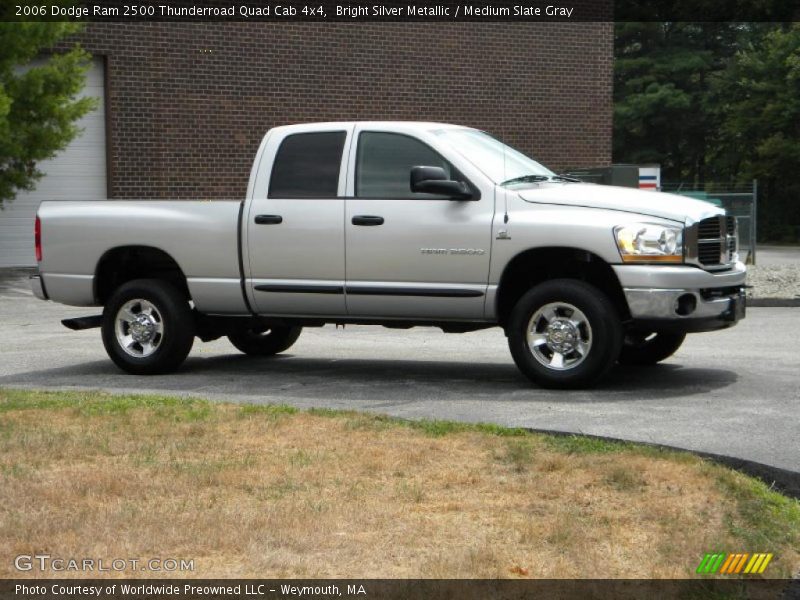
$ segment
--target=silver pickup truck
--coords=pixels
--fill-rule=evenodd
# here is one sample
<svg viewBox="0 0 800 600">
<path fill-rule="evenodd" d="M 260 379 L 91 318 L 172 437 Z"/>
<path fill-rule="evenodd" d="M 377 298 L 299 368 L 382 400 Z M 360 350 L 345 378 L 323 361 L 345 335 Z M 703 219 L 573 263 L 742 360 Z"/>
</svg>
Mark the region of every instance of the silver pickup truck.
<svg viewBox="0 0 800 600">
<path fill-rule="evenodd" d="M 504 329 L 515 364 L 531 381 L 546 387 L 579 387 L 593 384 L 616 363 L 653 364 L 675 353 L 687 334 L 730 327 L 745 315 L 745 268 L 738 256 L 736 220 L 711 204 L 679 196 L 587 184 L 560 176 L 484 132 L 459 126 L 417 122 L 337 122 L 276 127 L 266 134 L 256 155 L 245 201 L 155 201 L 45 202 L 39 207 L 34 238 L 40 273 L 31 280 L 36 296 L 70 305 L 103 307 L 104 314 L 63 321 L 71 329 L 100 327 L 108 356 L 123 370 L 136 374 L 166 373 L 180 367 L 197 337 L 206 342 L 225 335 L 242 352 L 263 357 L 287 350 L 304 328 L 327 324 L 373 324 L 396 329 L 431 325 L 456 334 L 500 325 Z"/>
</svg>

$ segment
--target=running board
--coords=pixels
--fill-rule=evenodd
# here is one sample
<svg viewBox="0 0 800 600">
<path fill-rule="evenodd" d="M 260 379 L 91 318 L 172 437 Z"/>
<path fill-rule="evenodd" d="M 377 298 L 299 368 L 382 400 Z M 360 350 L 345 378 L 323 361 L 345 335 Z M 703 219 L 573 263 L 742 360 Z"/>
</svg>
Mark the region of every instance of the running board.
<svg viewBox="0 0 800 600">
<path fill-rule="evenodd" d="M 85 330 L 99 327 L 102 325 L 103 319 L 102 315 L 94 315 L 96 316 L 79 317 L 77 318 L 65 319 L 61 321 L 62 325 L 72 330 Z"/>
</svg>

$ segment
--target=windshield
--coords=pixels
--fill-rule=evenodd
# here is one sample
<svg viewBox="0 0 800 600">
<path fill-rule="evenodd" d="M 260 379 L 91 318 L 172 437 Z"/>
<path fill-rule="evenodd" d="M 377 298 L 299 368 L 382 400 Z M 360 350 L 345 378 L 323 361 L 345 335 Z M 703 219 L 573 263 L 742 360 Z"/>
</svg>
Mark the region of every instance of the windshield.
<svg viewBox="0 0 800 600">
<path fill-rule="evenodd" d="M 552 171 L 516 150 L 504 144 L 487 133 L 472 129 L 442 129 L 433 132 L 497 184 L 510 183 L 521 183 L 547 180 L 556 175 Z"/>
</svg>

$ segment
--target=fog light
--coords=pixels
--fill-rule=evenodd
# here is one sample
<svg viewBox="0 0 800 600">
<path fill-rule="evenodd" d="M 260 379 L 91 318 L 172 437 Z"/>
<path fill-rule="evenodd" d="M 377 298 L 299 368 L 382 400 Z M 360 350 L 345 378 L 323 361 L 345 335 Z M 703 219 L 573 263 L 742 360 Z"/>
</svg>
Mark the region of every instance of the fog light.
<svg viewBox="0 0 800 600">
<path fill-rule="evenodd" d="M 696 298 L 693 294 L 683 294 L 676 300 L 675 310 L 676 314 L 683 316 L 687 316 L 691 314 L 695 311 L 697 303 Z"/>
</svg>

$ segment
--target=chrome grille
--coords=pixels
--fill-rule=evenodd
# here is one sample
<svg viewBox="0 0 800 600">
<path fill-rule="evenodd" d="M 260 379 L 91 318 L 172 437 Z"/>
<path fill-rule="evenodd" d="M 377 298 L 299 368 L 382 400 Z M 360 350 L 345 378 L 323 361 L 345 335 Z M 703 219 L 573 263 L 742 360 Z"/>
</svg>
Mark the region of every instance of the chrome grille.
<svg viewBox="0 0 800 600">
<path fill-rule="evenodd" d="M 707 240 L 718 239 L 720 236 L 720 225 L 719 218 L 715 217 L 702 220 L 698 225 L 698 240 Z"/>
<path fill-rule="evenodd" d="M 697 254 L 699 262 L 704 265 L 719 265 L 721 262 L 721 246 L 722 242 L 721 229 L 723 224 L 721 217 L 712 217 L 703 220 L 698 223 L 698 245 Z"/>
<path fill-rule="evenodd" d="M 732 216 L 725 216 L 726 230 L 726 255 L 725 263 L 730 264 L 738 260 L 738 229 L 736 217 Z"/>
<path fill-rule="evenodd" d="M 693 247 L 687 248 L 689 257 L 694 258 L 699 265 L 712 270 L 729 267 L 737 258 L 737 230 L 735 216 L 715 216 L 700 221 L 693 226 L 693 235 L 686 236 L 693 241 Z"/>
<path fill-rule="evenodd" d="M 720 245 L 718 241 L 711 241 L 707 242 L 702 242 L 698 244 L 698 259 L 701 264 L 706 265 L 715 265 L 720 264 Z"/>
</svg>

